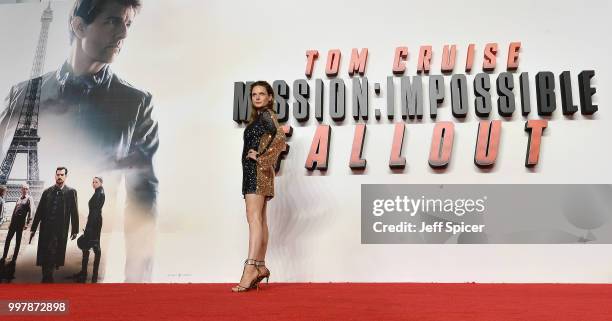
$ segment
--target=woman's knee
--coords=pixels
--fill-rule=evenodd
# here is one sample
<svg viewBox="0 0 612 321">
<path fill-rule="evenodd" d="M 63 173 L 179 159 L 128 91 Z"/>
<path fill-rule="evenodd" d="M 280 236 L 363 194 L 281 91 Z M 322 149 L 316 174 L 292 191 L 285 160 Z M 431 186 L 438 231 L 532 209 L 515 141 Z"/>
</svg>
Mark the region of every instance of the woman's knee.
<svg viewBox="0 0 612 321">
<path fill-rule="evenodd" d="M 259 223 L 259 225 L 262 221 L 261 211 L 253 210 L 249 211 L 248 209 L 247 212 L 247 220 L 249 224 L 255 223 Z"/>
</svg>

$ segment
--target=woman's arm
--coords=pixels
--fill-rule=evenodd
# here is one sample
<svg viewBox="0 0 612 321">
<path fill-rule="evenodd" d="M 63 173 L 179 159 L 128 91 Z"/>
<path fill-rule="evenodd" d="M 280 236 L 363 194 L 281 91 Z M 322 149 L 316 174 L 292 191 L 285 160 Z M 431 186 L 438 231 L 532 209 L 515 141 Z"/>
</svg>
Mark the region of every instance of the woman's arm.
<svg viewBox="0 0 612 321">
<path fill-rule="evenodd" d="M 266 110 L 261 114 L 263 124 L 266 133 L 272 138 L 267 142 L 266 146 L 258 151 L 258 158 L 264 156 L 269 149 L 273 142 L 278 130 L 277 128 L 277 124 L 275 120 L 272 115 L 272 111 Z"/>
<path fill-rule="evenodd" d="M 262 116 L 268 136 L 261 139 L 264 139 L 265 147 L 259 153 L 256 161 L 264 167 L 275 166 L 279 156 L 285 148 L 286 143 L 286 139 L 283 131 L 281 130 L 275 117 L 271 111 L 265 111 Z M 266 143 L 265 140 L 269 140 Z"/>
</svg>

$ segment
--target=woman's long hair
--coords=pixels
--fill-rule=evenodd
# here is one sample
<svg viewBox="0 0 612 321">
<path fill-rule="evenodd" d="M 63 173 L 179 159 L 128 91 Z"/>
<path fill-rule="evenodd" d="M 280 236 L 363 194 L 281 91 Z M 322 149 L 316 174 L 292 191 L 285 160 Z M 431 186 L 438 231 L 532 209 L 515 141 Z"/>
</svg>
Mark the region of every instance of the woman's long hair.
<svg viewBox="0 0 612 321">
<path fill-rule="evenodd" d="M 274 111 L 273 107 L 275 103 L 274 96 L 273 88 L 272 87 L 268 82 L 260 80 L 253 83 L 250 88 L 249 95 L 249 99 L 252 99 L 252 93 L 253 89 L 257 86 L 259 86 L 264 87 L 268 95 L 272 95 L 272 99 L 268 105 L 262 108 L 264 109 L 268 109 L 274 112 Z M 257 118 L 258 112 L 253 106 L 251 109 L 251 113 L 248 122 L 248 124 L 250 124 Z M 251 101 L 251 107 L 252 105 L 252 100 Z"/>
</svg>

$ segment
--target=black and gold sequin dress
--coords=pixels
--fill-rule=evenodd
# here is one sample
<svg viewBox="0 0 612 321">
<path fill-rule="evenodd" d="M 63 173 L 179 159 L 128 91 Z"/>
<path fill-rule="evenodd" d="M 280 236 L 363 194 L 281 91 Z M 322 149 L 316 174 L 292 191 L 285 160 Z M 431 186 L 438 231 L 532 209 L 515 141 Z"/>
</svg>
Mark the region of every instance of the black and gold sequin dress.
<svg viewBox="0 0 612 321">
<path fill-rule="evenodd" d="M 286 140 L 285 135 L 278 123 L 275 113 L 269 109 L 265 109 L 259 113 L 255 120 L 245 128 L 243 139 L 244 143 L 242 155 L 243 181 L 242 186 L 242 195 L 251 194 L 265 195 L 267 199 L 271 199 L 274 195 L 274 182 L 275 172 L 274 168 L 280 154 L 284 149 Z M 257 161 L 246 157 L 250 149 L 258 151 Z"/>
</svg>

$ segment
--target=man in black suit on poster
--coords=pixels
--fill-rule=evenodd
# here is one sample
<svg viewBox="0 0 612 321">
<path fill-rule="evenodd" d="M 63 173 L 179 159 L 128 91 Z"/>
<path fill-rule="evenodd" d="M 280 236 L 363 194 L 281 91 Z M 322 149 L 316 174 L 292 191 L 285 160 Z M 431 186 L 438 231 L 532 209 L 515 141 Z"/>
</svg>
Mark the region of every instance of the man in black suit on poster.
<svg viewBox="0 0 612 321">
<path fill-rule="evenodd" d="M 64 266 L 69 227 L 71 230 L 70 239 L 74 240 L 78 234 L 79 222 L 77 192 L 64 184 L 68 174 L 68 169 L 64 167 L 57 167 L 55 177 L 56 182 L 55 185 L 45 190 L 42 195 L 32 224 L 30 242 L 31 242 L 40 224 L 36 265 L 42 267 L 42 283 L 54 283 L 53 275 L 54 269 Z"/>
</svg>

